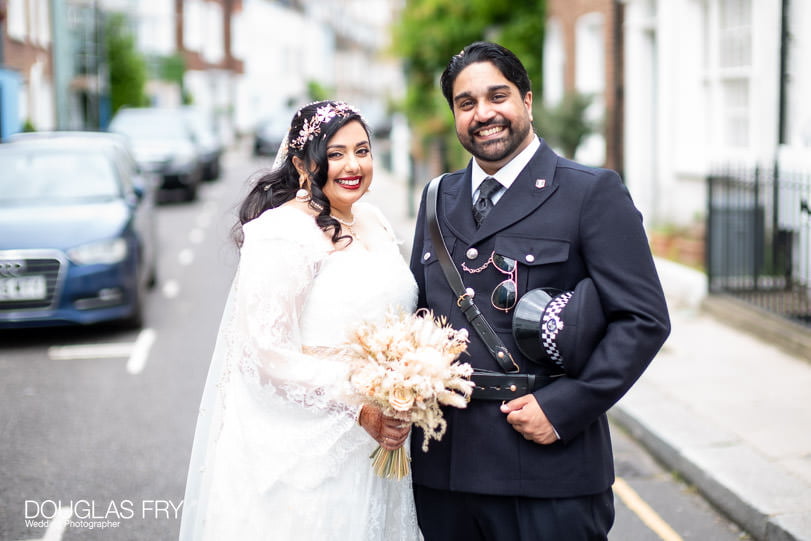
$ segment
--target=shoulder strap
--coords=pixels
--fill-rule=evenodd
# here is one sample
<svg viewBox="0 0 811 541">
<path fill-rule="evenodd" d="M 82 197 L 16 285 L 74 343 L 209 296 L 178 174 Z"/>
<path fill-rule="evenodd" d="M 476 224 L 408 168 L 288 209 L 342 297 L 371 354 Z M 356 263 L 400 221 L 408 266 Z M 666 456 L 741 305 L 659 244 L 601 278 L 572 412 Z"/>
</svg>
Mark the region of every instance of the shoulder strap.
<svg viewBox="0 0 811 541">
<path fill-rule="evenodd" d="M 484 342 L 490 352 L 505 372 L 510 373 L 518 372 L 519 368 L 509 351 L 481 313 L 473 301 L 470 290 L 466 289 L 459 273 L 449 254 L 448 250 L 441 232 L 437 215 L 437 205 L 439 186 L 444 174 L 431 180 L 428 187 L 426 197 L 426 218 L 434 250 L 444 275 L 452 290 L 457 297 L 456 303 L 474 329 Z"/>
</svg>

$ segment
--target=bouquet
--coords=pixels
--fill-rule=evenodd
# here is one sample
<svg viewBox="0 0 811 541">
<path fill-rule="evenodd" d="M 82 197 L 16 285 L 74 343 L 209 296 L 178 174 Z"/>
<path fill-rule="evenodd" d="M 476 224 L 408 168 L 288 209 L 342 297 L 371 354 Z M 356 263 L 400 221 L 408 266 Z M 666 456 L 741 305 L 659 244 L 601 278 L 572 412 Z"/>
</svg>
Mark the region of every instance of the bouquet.
<svg viewBox="0 0 811 541">
<path fill-rule="evenodd" d="M 435 318 L 431 311 L 422 308 L 415 313 L 390 311 L 380 323 L 364 322 L 357 326 L 351 333 L 343 352 L 350 365 L 350 382 L 363 401 L 380 407 L 385 415 L 418 425 L 424 432 L 422 450 L 427 452 L 430 439 L 440 440 L 447 428 L 440 405 L 466 408 L 474 385 L 470 379 L 473 369 L 468 363 L 461 363 L 456 360 L 467 348 L 468 334 L 466 329 L 454 330 L 443 317 Z M 382 477 L 400 479 L 409 472 L 408 457 L 403 446 L 391 452 L 379 446 L 371 456 L 376 473 Z"/>
</svg>

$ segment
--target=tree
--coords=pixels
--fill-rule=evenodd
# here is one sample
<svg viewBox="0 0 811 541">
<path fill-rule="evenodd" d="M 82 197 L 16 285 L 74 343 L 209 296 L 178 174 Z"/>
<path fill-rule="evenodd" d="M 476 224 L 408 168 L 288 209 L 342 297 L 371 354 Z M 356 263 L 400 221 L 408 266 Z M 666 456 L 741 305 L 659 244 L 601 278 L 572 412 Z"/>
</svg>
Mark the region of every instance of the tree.
<svg viewBox="0 0 811 541">
<path fill-rule="evenodd" d="M 421 142 L 426 145 L 432 143 L 437 144 L 440 149 L 459 149 L 455 136 L 452 114 L 439 89 L 438 78 L 451 56 L 473 41 L 484 40 L 496 42 L 512 50 L 522 61 L 529 73 L 536 100 L 540 99 L 543 46 L 546 10 L 545 0 L 514 0 L 510 2 L 494 2 L 490 0 L 470 0 L 466 2 L 455 0 L 407 0 L 401 18 L 394 28 L 394 53 L 403 58 L 408 83 L 403 108 Z M 443 155 L 443 166 L 446 170 L 462 164 L 466 158 L 462 151 L 458 150 L 455 156 Z"/>
<path fill-rule="evenodd" d="M 315 80 L 307 81 L 307 91 L 310 101 L 322 101 L 328 99 L 335 94 L 332 88 L 327 87 Z"/>
<path fill-rule="evenodd" d="M 148 103 L 145 88 L 147 77 L 147 68 L 145 59 L 137 51 L 135 45 L 135 39 L 126 16 L 120 13 L 110 13 L 105 21 L 105 41 L 110 81 L 110 96 L 113 115 L 121 106 L 142 106 Z"/>
<path fill-rule="evenodd" d="M 184 82 L 184 78 L 186 70 L 186 61 L 181 53 L 176 53 L 171 55 L 155 57 L 154 62 L 157 67 L 157 78 L 161 80 L 176 84 L 180 91 L 181 101 L 184 105 L 189 105 L 193 104 L 193 97 L 187 90 Z"/>
<path fill-rule="evenodd" d="M 598 123 L 588 119 L 587 110 L 594 99 L 591 95 L 573 91 L 565 92 L 562 101 L 553 107 L 537 108 L 536 113 L 539 125 L 543 127 L 543 135 L 552 144 L 558 148 L 566 157 L 573 159 L 579 145 L 586 136 L 596 131 L 599 127 Z"/>
</svg>

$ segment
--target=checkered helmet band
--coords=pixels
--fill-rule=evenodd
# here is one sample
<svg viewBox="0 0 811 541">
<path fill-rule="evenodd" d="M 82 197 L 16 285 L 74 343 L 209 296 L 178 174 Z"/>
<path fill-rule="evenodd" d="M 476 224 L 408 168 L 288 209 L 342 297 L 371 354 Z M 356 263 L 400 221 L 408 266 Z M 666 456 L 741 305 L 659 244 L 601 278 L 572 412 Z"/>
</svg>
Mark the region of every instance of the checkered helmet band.
<svg viewBox="0 0 811 541">
<path fill-rule="evenodd" d="M 557 336 L 564 326 L 564 322 L 559 318 L 560 314 L 567 304 L 573 294 L 573 291 L 568 291 L 554 298 L 549 304 L 543 315 L 541 329 L 541 337 L 542 345 L 548 357 L 559 367 L 563 369 L 563 359 L 557 347 Z"/>
</svg>

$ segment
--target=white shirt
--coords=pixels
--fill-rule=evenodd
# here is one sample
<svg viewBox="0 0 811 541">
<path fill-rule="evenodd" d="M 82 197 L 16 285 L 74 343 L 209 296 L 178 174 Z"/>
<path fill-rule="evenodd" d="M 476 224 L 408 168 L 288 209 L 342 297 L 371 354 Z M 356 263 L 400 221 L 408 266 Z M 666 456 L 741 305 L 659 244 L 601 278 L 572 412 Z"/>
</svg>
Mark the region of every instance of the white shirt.
<svg viewBox="0 0 811 541">
<path fill-rule="evenodd" d="M 537 150 L 540 146 L 540 142 L 536 134 L 528 146 L 500 169 L 495 174 L 491 175 L 487 174 L 479 165 L 477 161 L 473 158 L 472 169 L 472 191 L 473 197 L 472 201 L 474 204 L 478 196 L 478 191 L 479 187 L 486 177 L 491 176 L 497 180 L 503 187 L 491 197 L 494 205 L 498 202 L 506 190 L 511 186 L 515 179 L 528 163 Z"/>
</svg>

